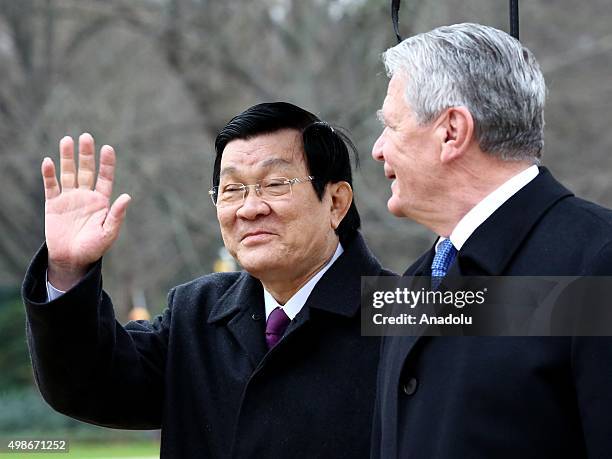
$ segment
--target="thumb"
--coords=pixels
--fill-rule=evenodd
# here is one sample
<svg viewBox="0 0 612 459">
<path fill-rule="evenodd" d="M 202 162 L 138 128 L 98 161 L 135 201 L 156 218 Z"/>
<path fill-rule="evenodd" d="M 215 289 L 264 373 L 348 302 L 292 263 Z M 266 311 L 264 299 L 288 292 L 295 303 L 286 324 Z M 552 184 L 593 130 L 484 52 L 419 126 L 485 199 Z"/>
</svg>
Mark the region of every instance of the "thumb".
<svg viewBox="0 0 612 459">
<path fill-rule="evenodd" d="M 127 208 L 132 198 L 127 194 L 121 194 L 114 202 L 110 208 L 103 225 L 103 229 L 111 241 L 114 241 L 118 236 L 122 224 L 125 218 Z"/>
</svg>

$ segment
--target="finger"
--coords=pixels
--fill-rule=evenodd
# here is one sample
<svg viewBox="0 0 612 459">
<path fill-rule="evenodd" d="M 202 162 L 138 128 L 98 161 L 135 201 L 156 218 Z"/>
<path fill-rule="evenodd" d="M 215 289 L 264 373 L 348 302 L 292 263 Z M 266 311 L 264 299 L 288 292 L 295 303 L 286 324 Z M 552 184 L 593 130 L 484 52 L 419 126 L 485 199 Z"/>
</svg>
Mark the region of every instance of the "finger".
<svg viewBox="0 0 612 459">
<path fill-rule="evenodd" d="M 60 194 L 60 188 L 56 176 L 55 166 L 53 162 L 49 157 L 44 157 L 41 167 L 41 171 L 43 179 L 45 198 L 47 200 L 54 198 Z"/>
<path fill-rule="evenodd" d="M 108 145 L 104 145 L 100 151 L 100 161 L 99 172 L 96 184 L 96 191 L 100 192 L 110 199 L 112 192 L 116 159 L 114 149 Z"/>
<path fill-rule="evenodd" d="M 111 241 L 114 241 L 117 237 L 122 224 L 125 218 L 127 208 L 132 198 L 127 194 L 121 194 L 112 205 L 107 215 L 103 225 L 103 228 Z"/>
<path fill-rule="evenodd" d="M 72 137 L 66 136 L 60 140 L 59 148 L 60 150 L 60 179 L 62 190 L 66 190 L 74 188 L 76 185 L 76 177 L 74 157 L 74 143 Z"/>
<path fill-rule="evenodd" d="M 83 133 L 79 138 L 79 152 L 78 175 L 78 184 L 79 188 L 92 189 L 94 185 L 95 177 L 95 146 L 93 137 L 88 133 Z"/>
</svg>

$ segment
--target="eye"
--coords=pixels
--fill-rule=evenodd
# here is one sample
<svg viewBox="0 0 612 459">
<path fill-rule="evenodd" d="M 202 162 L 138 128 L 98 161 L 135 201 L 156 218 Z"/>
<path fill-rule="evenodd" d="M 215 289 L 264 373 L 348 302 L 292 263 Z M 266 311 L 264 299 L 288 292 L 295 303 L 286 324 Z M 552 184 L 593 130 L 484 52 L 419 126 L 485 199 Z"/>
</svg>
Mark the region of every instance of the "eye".
<svg viewBox="0 0 612 459">
<path fill-rule="evenodd" d="M 264 180 L 261 184 L 262 190 L 265 195 L 270 197 L 277 196 L 281 196 L 286 194 L 290 192 L 291 186 L 289 181 L 285 178 L 273 178 Z"/>
<path fill-rule="evenodd" d="M 222 187 L 222 193 L 228 193 L 239 192 L 243 190 L 244 185 L 240 184 L 228 184 Z"/>
<path fill-rule="evenodd" d="M 278 187 L 287 186 L 288 184 L 288 180 L 284 178 L 271 178 L 273 179 L 268 179 L 263 182 L 262 186 L 266 188 L 274 188 Z"/>
</svg>

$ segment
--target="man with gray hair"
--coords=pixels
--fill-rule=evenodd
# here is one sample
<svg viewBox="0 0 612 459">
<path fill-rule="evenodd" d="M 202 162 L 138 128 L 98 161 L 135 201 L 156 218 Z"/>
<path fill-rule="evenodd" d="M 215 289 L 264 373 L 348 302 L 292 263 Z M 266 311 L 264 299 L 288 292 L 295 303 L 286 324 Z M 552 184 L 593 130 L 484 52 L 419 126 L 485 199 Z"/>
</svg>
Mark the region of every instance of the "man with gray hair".
<svg viewBox="0 0 612 459">
<path fill-rule="evenodd" d="M 439 235 L 431 248 L 406 271 L 405 275 L 453 279 L 463 276 L 539 276 L 612 275 L 612 211 L 576 197 L 539 165 L 543 144 L 545 81 L 534 55 L 518 41 L 500 30 L 476 24 L 461 24 L 439 28 L 405 40 L 385 53 L 384 60 L 391 81 L 379 116 L 385 128 L 372 149 L 373 158 L 384 163 L 384 173 L 392 182 L 388 208 L 394 215 L 413 219 Z M 386 337 L 383 342 L 373 437 L 373 458 L 475 458 L 612 457 L 612 339 L 600 337 L 404 337 Z"/>
</svg>

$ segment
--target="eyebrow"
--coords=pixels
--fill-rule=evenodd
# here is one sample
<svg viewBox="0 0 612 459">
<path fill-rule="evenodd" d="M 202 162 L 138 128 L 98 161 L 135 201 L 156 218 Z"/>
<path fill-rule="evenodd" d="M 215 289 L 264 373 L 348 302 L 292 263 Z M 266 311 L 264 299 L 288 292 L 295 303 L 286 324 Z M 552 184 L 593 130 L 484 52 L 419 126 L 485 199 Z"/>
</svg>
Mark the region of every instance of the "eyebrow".
<svg viewBox="0 0 612 459">
<path fill-rule="evenodd" d="M 384 110 L 380 109 L 376 111 L 376 116 L 383 126 L 387 126 L 388 125 L 387 121 L 384 116 L 383 111 Z"/>
<path fill-rule="evenodd" d="M 237 170 L 235 167 L 231 166 L 225 166 L 220 172 L 220 176 L 222 176 L 235 173 Z"/>
<path fill-rule="evenodd" d="M 282 158 L 271 158 L 266 160 L 261 163 L 261 167 L 268 168 L 270 168 L 274 166 L 278 166 L 285 167 L 290 166 L 293 164 L 292 162 Z"/>
<path fill-rule="evenodd" d="M 258 165 L 261 167 L 267 169 L 277 166 L 285 167 L 293 165 L 292 162 L 282 158 L 271 158 L 263 161 Z M 232 174 L 236 174 L 239 170 L 234 166 L 225 166 L 220 172 L 220 176 Z"/>
</svg>

